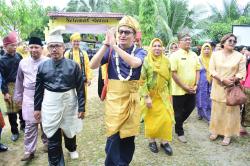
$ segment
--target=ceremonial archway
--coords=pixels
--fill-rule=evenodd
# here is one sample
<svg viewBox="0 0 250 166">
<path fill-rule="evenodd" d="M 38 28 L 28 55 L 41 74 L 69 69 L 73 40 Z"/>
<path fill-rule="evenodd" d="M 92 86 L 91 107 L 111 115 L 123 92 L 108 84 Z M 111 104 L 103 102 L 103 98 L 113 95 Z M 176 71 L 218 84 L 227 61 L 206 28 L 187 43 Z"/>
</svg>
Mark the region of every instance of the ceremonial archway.
<svg viewBox="0 0 250 166">
<path fill-rule="evenodd" d="M 110 28 L 116 26 L 121 19 L 124 15 L 125 14 L 117 13 L 108 13 L 88 12 L 50 12 L 48 15 L 50 18 L 48 25 L 49 26 L 45 28 L 44 35 L 45 33 L 45 39 L 46 39 L 50 29 L 52 29 L 58 26 L 64 26 L 66 30 L 62 33 L 72 33 L 77 32 L 87 34 L 100 34 L 104 33 Z"/>
</svg>

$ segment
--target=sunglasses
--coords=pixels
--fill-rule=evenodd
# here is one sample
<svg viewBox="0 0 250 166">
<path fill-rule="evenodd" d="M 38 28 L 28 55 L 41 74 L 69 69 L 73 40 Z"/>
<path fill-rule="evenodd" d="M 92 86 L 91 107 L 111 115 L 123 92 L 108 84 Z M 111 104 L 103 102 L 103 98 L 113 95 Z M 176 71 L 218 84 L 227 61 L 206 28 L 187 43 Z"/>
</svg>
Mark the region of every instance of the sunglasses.
<svg viewBox="0 0 250 166">
<path fill-rule="evenodd" d="M 230 39 L 229 38 L 228 43 L 236 44 L 238 42 L 235 40 Z"/>
<path fill-rule="evenodd" d="M 134 33 L 133 31 L 127 30 L 118 30 L 119 35 L 122 35 L 123 33 L 127 36 Z"/>
</svg>

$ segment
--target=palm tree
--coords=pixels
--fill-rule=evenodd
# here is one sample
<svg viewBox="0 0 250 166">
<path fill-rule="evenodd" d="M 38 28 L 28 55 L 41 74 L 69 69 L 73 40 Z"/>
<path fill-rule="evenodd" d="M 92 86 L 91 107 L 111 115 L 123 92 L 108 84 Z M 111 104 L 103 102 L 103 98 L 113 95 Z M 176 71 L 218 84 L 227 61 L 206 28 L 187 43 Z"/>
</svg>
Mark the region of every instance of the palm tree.
<svg viewBox="0 0 250 166">
<path fill-rule="evenodd" d="M 195 8 L 191 9 L 188 8 L 188 1 L 186 0 L 158 0 L 157 2 L 158 6 L 157 13 L 157 19 L 156 17 L 157 23 L 157 27 L 156 36 L 162 38 L 164 43 L 166 44 L 172 41 L 172 40 L 176 40 L 176 36 L 178 32 L 184 29 L 187 29 L 192 33 L 197 26 L 200 25 L 201 21 L 199 18 L 201 14 L 203 14 L 207 11 L 205 11 L 200 7 L 199 6 Z"/>
<path fill-rule="evenodd" d="M 232 26 L 232 25 L 237 24 L 237 25 L 244 24 L 250 24 L 250 3 L 248 3 L 244 6 L 242 6 L 238 5 L 236 0 L 223 0 L 223 5 L 222 10 L 220 10 L 214 5 L 209 5 L 212 13 L 210 17 L 208 19 L 208 24 L 202 28 L 206 29 L 205 30 L 205 35 L 209 36 L 212 40 L 217 41 L 219 41 L 224 34 L 231 32 Z"/>
<path fill-rule="evenodd" d="M 240 18 L 241 16 L 245 16 L 246 17 L 250 16 L 250 3 L 247 3 L 247 5 L 243 7 L 241 7 L 238 5 L 236 0 L 223 0 L 223 10 L 219 10 L 215 5 L 209 5 L 212 12 L 212 14 L 210 18 L 209 19 L 214 22 L 231 22 Z"/>
</svg>

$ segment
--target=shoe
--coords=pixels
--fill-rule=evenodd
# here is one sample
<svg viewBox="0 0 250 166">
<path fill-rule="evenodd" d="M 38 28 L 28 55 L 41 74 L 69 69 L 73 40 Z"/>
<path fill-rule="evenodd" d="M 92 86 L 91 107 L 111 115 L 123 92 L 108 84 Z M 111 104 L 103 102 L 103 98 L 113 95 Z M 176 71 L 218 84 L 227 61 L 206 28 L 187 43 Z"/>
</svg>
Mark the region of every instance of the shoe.
<svg viewBox="0 0 250 166">
<path fill-rule="evenodd" d="M 79 155 L 77 151 L 73 151 L 75 152 L 69 152 L 71 160 L 72 159 L 78 159 L 79 157 Z"/>
<path fill-rule="evenodd" d="M 163 147 L 163 149 L 167 155 L 171 156 L 173 153 L 172 149 L 169 144 L 169 143 L 162 144 L 162 142 L 160 145 L 162 149 Z"/>
<path fill-rule="evenodd" d="M 223 146 L 228 146 L 230 144 L 231 140 L 231 138 L 229 137 L 224 137 L 224 138 L 221 144 Z"/>
<path fill-rule="evenodd" d="M 184 135 L 180 136 L 178 136 L 178 140 L 183 143 L 187 143 L 187 141 Z"/>
<path fill-rule="evenodd" d="M 44 151 L 42 152 L 48 153 L 48 145 L 46 144 L 44 144 L 42 150 Z"/>
<path fill-rule="evenodd" d="M 12 134 L 11 139 L 13 142 L 17 141 L 19 137 L 19 133 L 15 134 Z"/>
<path fill-rule="evenodd" d="M 32 153 L 30 154 L 25 154 L 21 159 L 21 161 L 29 161 L 33 159 L 34 158 L 34 154 Z"/>
<path fill-rule="evenodd" d="M 215 141 L 218 137 L 219 136 L 215 134 L 211 134 L 209 137 L 210 141 Z"/>
<path fill-rule="evenodd" d="M 4 152 L 8 150 L 8 147 L 5 145 L 1 143 L 0 144 L 0 152 Z"/>
<path fill-rule="evenodd" d="M 156 153 L 158 153 L 158 148 L 156 142 L 150 142 L 149 144 L 149 148 L 151 152 Z"/>
</svg>

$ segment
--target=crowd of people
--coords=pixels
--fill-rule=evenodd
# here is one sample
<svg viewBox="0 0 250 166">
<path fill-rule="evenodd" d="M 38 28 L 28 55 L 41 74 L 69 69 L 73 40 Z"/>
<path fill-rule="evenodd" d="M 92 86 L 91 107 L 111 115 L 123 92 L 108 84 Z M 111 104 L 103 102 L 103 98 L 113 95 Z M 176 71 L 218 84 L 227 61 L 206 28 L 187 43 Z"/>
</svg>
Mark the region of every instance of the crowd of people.
<svg viewBox="0 0 250 166">
<path fill-rule="evenodd" d="M 91 85 L 92 75 L 92 69 L 105 67 L 98 73 L 102 73 L 99 95 L 105 103 L 104 123 L 107 137 L 105 150 L 106 154 L 105 166 L 128 166 L 132 160 L 135 149 L 135 136 L 139 135 L 140 122 L 143 122 L 145 135 L 149 142 L 148 147 L 151 152 L 158 153 L 157 141 L 160 140 L 160 146 L 167 155 L 172 156 L 174 149 L 171 145 L 173 137 L 173 129 L 181 143 L 188 143 L 184 130 L 183 124 L 196 108 L 198 119 L 205 119 L 209 124 L 209 138 L 212 142 L 220 136 L 224 137 L 221 143 L 224 146 L 230 145 L 232 136 L 248 135 L 245 127 L 250 125 L 250 92 L 249 59 L 250 53 L 244 45 L 236 50 L 237 38 L 233 33 L 226 34 L 214 49 L 211 43 L 205 42 L 202 46 L 199 56 L 191 50 L 192 37 L 186 30 L 178 33 L 178 41 L 170 43 L 168 47 L 168 52 L 166 56 L 162 40 L 158 38 L 153 38 L 146 52 L 141 45 L 142 36 L 139 24 L 132 16 L 124 16 L 119 22 L 117 27 L 107 31 L 103 44 L 90 61 L 86 52 L 78 47 L 81 40 L 81 33 L 74 33 L 70 38 L 72 48 L 66 51 L 60 28 L 56 28 L 51 31 L 46 42 L 46 50 L 43 50 L 43 43 L 39 37 L 30 37 L 27 52 L 17 50 L 17 36 L 15 32 L 11 32 L 3 40 L 3 47 L 5 52 L 0 59 L 1 89 L 7 109 L 8 118 L 11 128 L 11 140 L 16 142 L 19 138 L 19 133 L 17 121 L 18 115 L 20 120 L 20 130 L 24 130 L 24 155 L 21 160 L 28 161 L 33 159 L 36 151 L 39 123 L 41 130 L 41 138 L 44 145 L 44 152 L 48 152 L 48 163 L 52 166 L 61 166 L 65 165 L 62 147 L 62 135 L 64 139 L 65 147 L 69 152 L 71 159 L 79 158 L 76 142 L 76 136 L 82 129 L 82 120 L 85 116 L 87 100 L 87 88 Z M 244 105 L 230 106 L 226 104 L 227 88 L 241 82 L 248 99 Z M 0 111 L 0 135 L 5 124 L 3 116 Z M 0 142 L 0 152 L 8 151 L 8 147 Z M 27 50 L 23 45 L 22 50 Z"/>
</svg>

